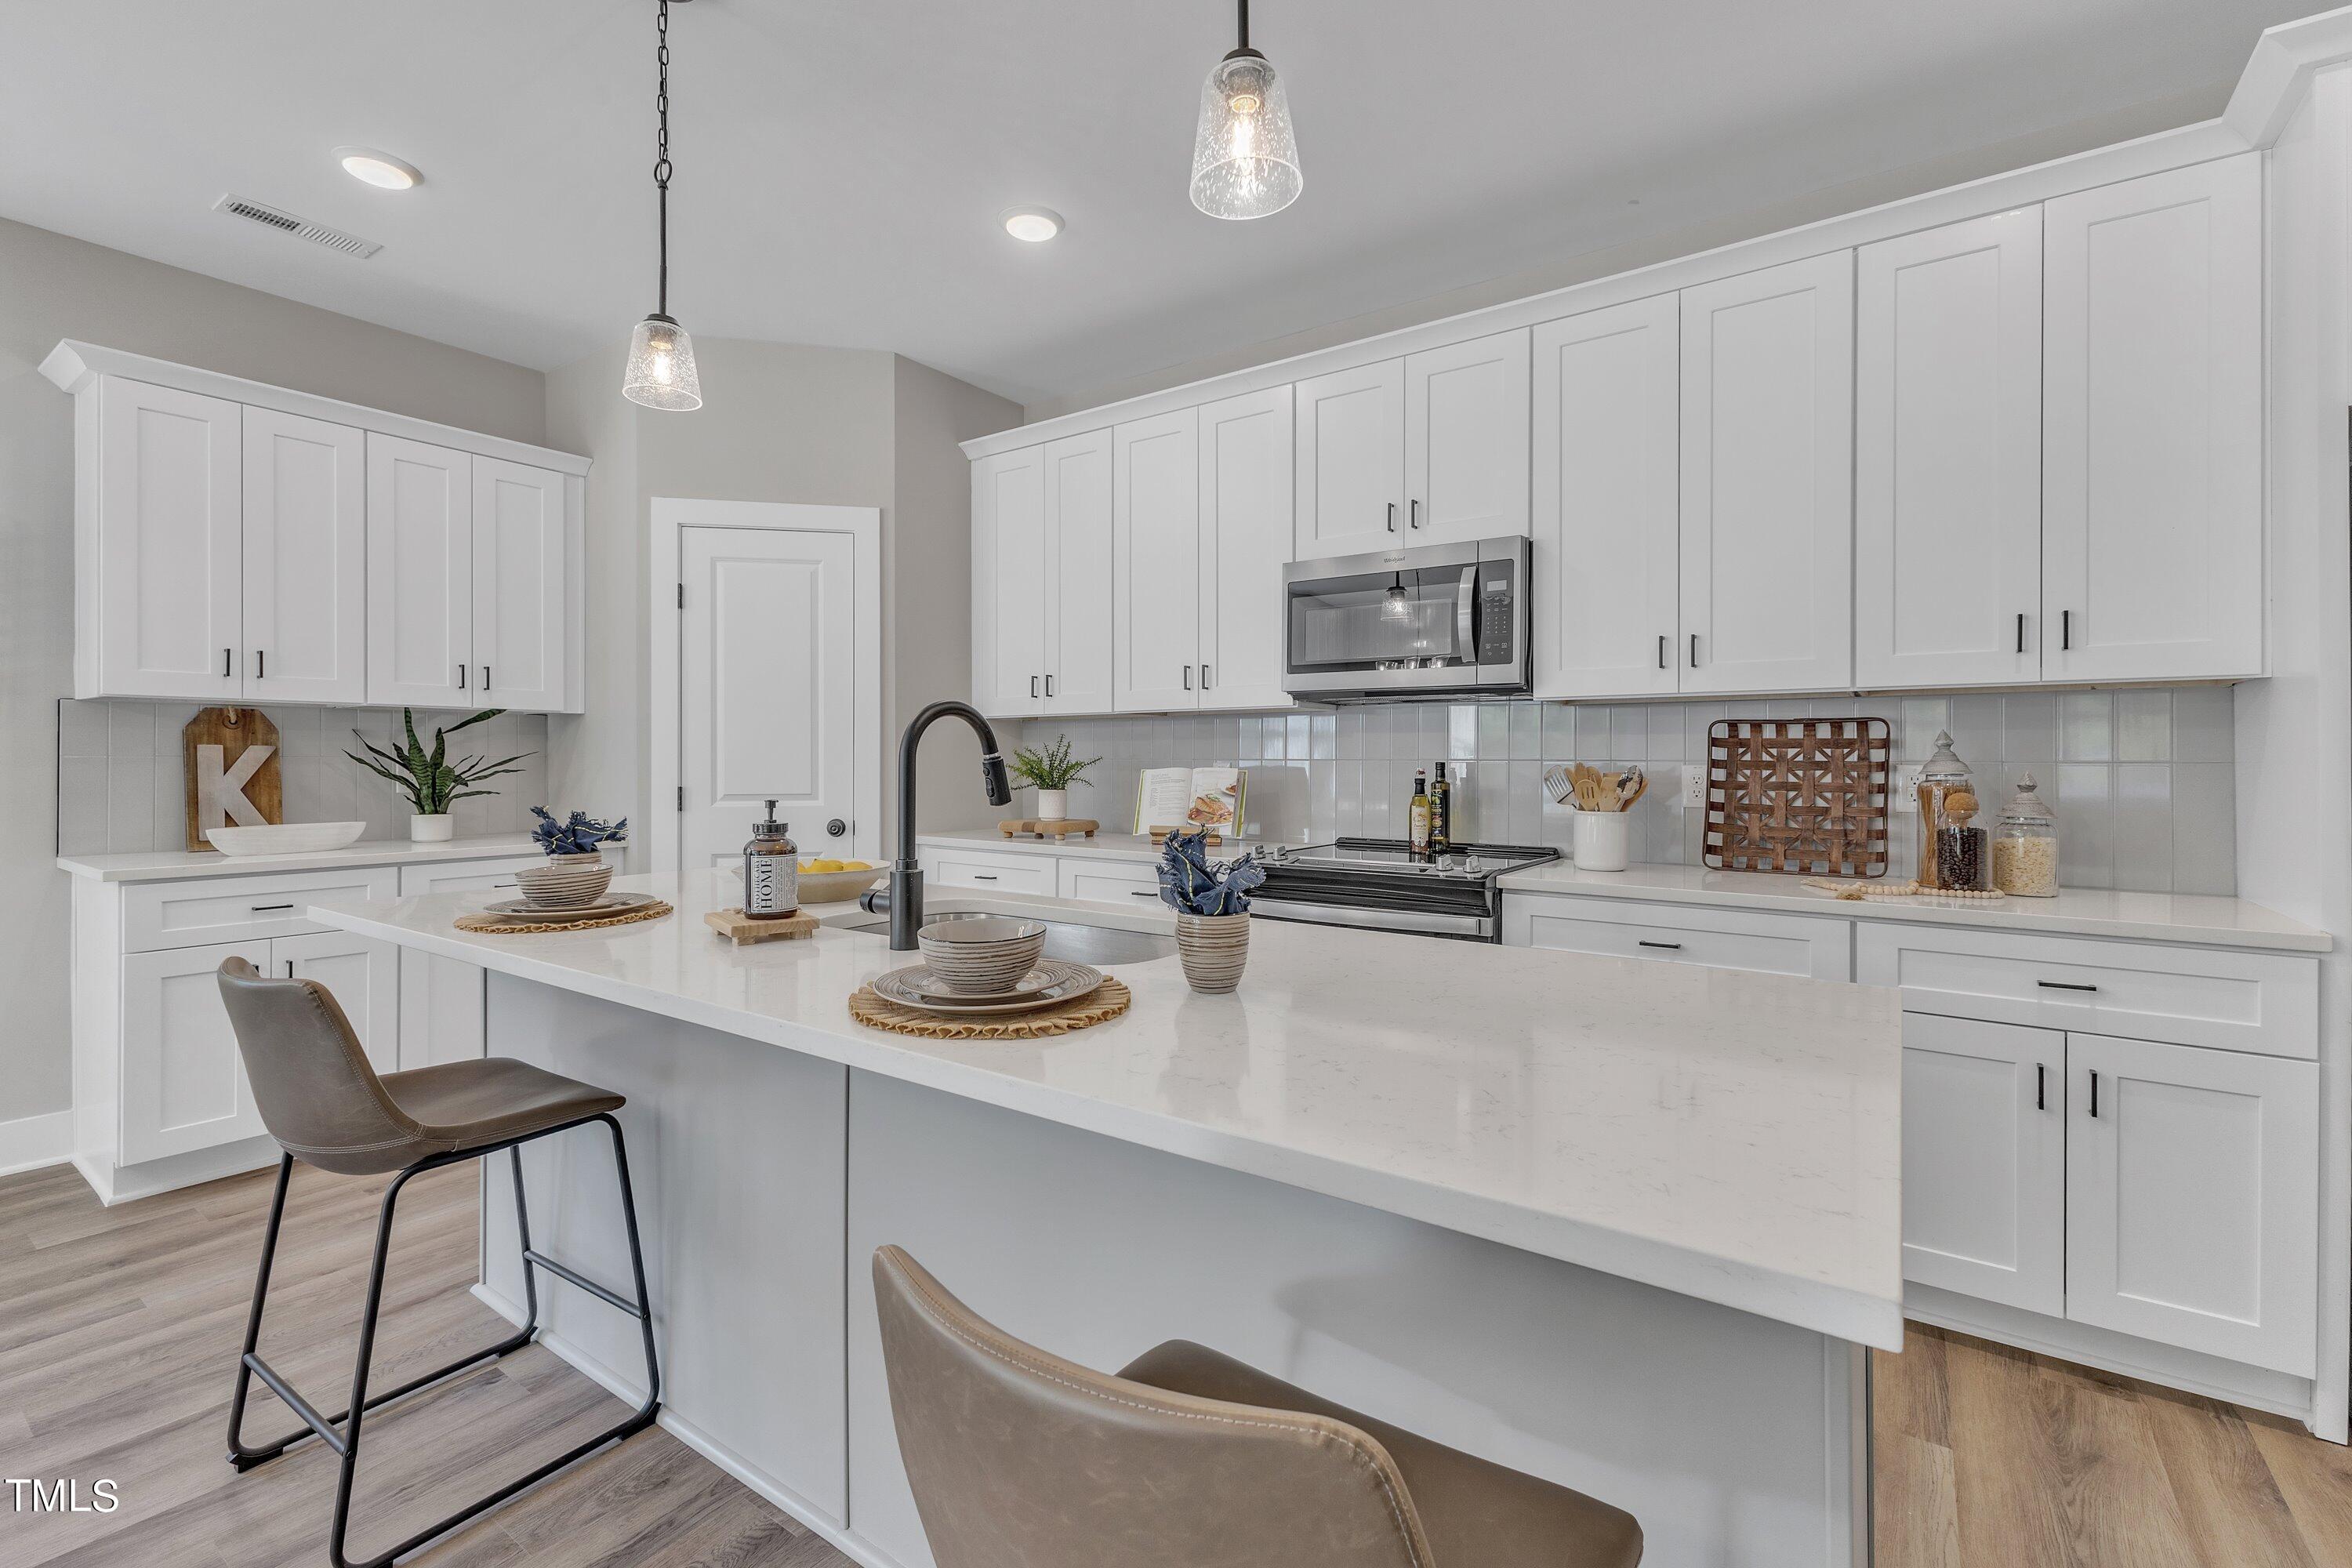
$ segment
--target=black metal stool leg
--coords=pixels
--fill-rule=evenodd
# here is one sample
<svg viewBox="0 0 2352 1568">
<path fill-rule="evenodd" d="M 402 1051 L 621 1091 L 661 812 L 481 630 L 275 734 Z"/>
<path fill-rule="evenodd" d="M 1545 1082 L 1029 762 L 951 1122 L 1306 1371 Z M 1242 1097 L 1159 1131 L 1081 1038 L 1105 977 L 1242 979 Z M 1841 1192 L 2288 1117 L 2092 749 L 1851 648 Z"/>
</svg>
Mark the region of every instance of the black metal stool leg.
<svg viewBox="0 0 2352 1568">
<path fill-rule="evenodd" d="M 623 1131 L 616 1119 L 607 1112 L 596 1119 L 604 1121 L 612 1133 L 622 1209 L 628 1243 L 646 1368 L 646 1392 L 641 1407 L 629 1428 L 632 1432 L 652 1423 L 659 1408 L 660 1380 L 647 1286 Z"/>
<path fill-rule="evenodd" d="M 247 1447 L 240 1436 L 251 1375 L 250 1363 L 257 1350 L 265 1301 L 294 1163 L 291 1154 L 282 1154 L 274 1189 L 245 1338 L 236 1376 L 228 1424 L 228 1461 L 241 1472 L 277 1456 L 293 1437 L 307 1435 L 307 1430 L 261 1448 Z"/>
</svg>

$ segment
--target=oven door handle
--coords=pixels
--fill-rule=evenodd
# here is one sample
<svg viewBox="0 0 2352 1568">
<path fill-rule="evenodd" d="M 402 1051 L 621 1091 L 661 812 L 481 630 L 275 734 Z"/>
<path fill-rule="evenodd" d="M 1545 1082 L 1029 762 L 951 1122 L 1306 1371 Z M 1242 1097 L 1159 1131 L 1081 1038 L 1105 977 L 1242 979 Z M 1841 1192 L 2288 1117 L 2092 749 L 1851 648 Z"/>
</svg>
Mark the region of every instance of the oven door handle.
<svg viewBox="0 0 2352 1568">
<path fill-rule="evenodd" d="M 1465 568 L 1457 589 L 1456 626 L 1459 652 L 1464 664 L 1475 667 L 1477 663 L 1478 646 L 1476 634 L 1477 603 L 1475 593 L 1478 566 L 1475 563 Z"/>
<path fill-rule="evenodd" d="M 1421 934 L 1460 936 L 1493 942 L 1498 931 L 1498 919 L 1494 916 L 1359 907 L 1305 902 L 1265 897 L 1262 892 L 1252 900 L 1252 913 L 1262 918 Z"/>
</svg>

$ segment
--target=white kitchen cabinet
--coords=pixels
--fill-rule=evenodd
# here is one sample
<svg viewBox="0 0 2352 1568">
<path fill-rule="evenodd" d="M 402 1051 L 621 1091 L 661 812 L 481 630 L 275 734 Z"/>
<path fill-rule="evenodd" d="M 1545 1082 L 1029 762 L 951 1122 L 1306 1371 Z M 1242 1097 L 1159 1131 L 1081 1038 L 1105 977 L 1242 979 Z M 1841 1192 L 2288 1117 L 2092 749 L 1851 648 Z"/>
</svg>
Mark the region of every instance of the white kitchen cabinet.
<svg viewBox="0 0 2352 1568">
<path fill-rule="evenodd" d="M 131 953 L 121 959 L 121 1036 L 118 1145 L 123 1163 L 136 1164 L 257 1136 L 266 1132 L 245 1076 L 235 1036 L 218 993 L 215 971 L 229 957 L 242 957 L 267 973 L 269 969 L 271 942 L 261 941 Z"/>
<path fill-rule="evenodd" d="M 373 705 L 455 708 L 474 700 L 474 586 L 475 563 L 473 457 L 467 453 L 409 439 L 371 432 L 367 457 L 369 647 L 368 700 Z"/>
<path fill-rule="evenodd" d="M 1841 251 L 1697 286 L 1681 293 L 1681 570 L 1683 693 L 1790 692 L 1850 687 L 1852 675 L 1853 261 Z"/>
<path fill-rule="evenodd" d="M 475 668 L 470 700 L 513 710 L 552 711 L 565 708 L 568 677 L 565 595 L 570 551 L 564 476 L 552 470 L 478 456 L 472 459 L 472 655 Z"/>
<path fill-rule="evenodd" d="M 1285 570 L 1292 550 L 1294 407 L 1292 387 L 1283 386 L 1206 405 L 1198 410 L 1199 656 L 1198 706 L 1202 709 L 1268 709 L 1292 705 L 1284 687 Z"/>
<path fill-rule="evenodd" d="M 2314 1374 L 2319 1142 L 2317 1064 L 2087 1034 L 2070 1035 L 2066 1316 L 2072 1320 L 2300 1376 Z"/>
<path fill-rule="evenodd" d="M 257 406 L 242 412 L 242 695 L 249 701 L 318 702 L 357 706 L 366 699 L 366 461 L 364 432 L 354 427 Z"/>
<path fill-rule="evenodd" d="M 1856 253 L 1854 680 L 1864 688 L 1997 685 L 2035 681 L 2041 673 L 2042 272 L 2042 209 L 2029 206 L 1864 247 Z"/>
<path fill-rule="evenodd" d="M 1108 713 L 1115 707 L 1115 566 L 1112 432 L 1108 428 L 1051 442 L 1044 450 L 1045 556 L 1043 579 L 1046 596 L 1041 611 L 1045 641 L 1043 711 L 1055 714 Z"/>
<path fill-rule="evenodd" d="M 358 1037 L 373 1067 L 381 1074 L 399 1068 L 400 975 L 404 955 L 394 944 L 339 931 L 276 939 L 270 944 L 270 973 L 317 982 L 328 987 Z"/>
<path fill-rule="evenodd" d="M 241 406 L 234 402 L 108 375 L 91 395 L 77 402 L 76 697 L 130 696 L 236 701 L 242 693 L 237 651 L 242 646 Z"/>
<path fill-rule="evenodd" d="M 1114 429 L 1115 707 L 1119 711 L 1164 711 L 1193 709 L 1198 703 L 1201 616 L 1198 409 L 1186 410 L 1117 426 Z"/>
<path fill-rule="evenodd" d="M 979 459 L 971 467 L 973 704 L 991 717 L 1027 717 L 1044 711 L 1045 640 L 1045 447 L 1040 445 Z"/>
<path fill-rule="evenodd" d="M 1842 919 L 1511 891 L 1502 900 L 1502 942 L 1509 945 L 1839 981 L 1853 979 L 1851 922 Z"/>
<path fill-rule="evenodd" d="M 1534 689 L 1544 699 L 1646 696 L 1677 691 L 1683 661 L 1679 623 L 1679 310 L 1671 293 L 1547 323 L 1534 329 L 1532 510 Z"/>
<path fill-rule="evenodd" d="M 2063 1032 L 1915 1014 L 1905 1018 L 1903 1068 L 1903 1203 L 1905 1279 L 2055 1317 L 2066 1311 L 2066 1037 Z"/>
<path fill-rule="evenodd" d="M 1529 332 L 1522 328 L 1411 354 L 1403 361 L 1405 524 L 1403 538 L 1407 545 L 1514 536 L 1528 532 L 1529 512 Z"/>
<path fill-rule="evenodd" d="M 1301 381 L 1295 385 L 1297 486 L 1294 560 L 1309 561 L 1390 549 L 1405 541 L 1405 361 L 1390 359 Z"/>
<path fill-rule="evenodd" d="M 396 1065 L 403 1069 L 477 1058 L 485 1054 L 485 973 L 478 965 L 411 950 L 400 954 Z M 534 855 L 502 860 L 404 867 L 400 870 L 399 895 L 404 898 L 436 893 L 473 893 L 484 903 L 519 897 L 517 874 L 521 868 L 543 863 L 543 857 Z"/>
<path fill-rule="evenodd" d="M 918 858 L 928 887 L 934 889 L 954 887 L 997 892 L 1057 896 L 1057 877 L 1055 860 L 1051 857 L 1016 852 L 992 852 L 957 847 L 927 849 Z"/>
<path fill-rule="evenodd" d="M 1061 898 L 1107 903 L 1127 907 L 1161 902 L 1156 867 L 1152 862 L 1115 860 L 1071 856 L 1059 858 L 1056 893 Z"/>
<path fill-rule="evenodd" d="M 2263 667 L 2263 342 L 2262 155 L 2251 153 L 2054 198 L 2046 204 L 2042 676 L 2070 681 L 2176 679 L 2259 674 Z"/>
</svg>

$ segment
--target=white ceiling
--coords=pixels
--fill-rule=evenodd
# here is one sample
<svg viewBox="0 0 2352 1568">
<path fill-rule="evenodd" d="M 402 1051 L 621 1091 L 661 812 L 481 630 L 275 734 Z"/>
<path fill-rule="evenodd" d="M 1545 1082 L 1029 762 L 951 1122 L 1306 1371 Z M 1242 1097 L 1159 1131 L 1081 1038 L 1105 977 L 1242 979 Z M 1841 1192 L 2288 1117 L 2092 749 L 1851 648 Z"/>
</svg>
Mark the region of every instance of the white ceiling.
<svg viewBox="0 0 2352 1568">
<path fill-rule="evenodd" d="M 1307 182 L 1299 202 L 1270 220 L 1223 224 L 1192 210 L 1185 188 L 1200 80 L 1232 41 L 1228 0 L 698 0 L 674 8 L 673 312 L 694 332 L 894 350 L 1024 401 L 1061 395 L 1937 157 L 2200 89 L 2218 106 L 2264 26 L 2322 8 L 2309 0 L 1258 0 L 1254 34 L 1288 82 Z M 652 305 L 652 0 L 0 0 L 0 215 L 543 369 L 612 348 Z M 362 263 L 209 211 L 225 190 L 384 243 Z M 346 142 L 382 147 L 421 167 L 425 184 L 394 195 L 351 181 L 328 154 Z M 1011 241 L 994 220 L 1017 202 L 1058 208 L 1069 229 L 1044 247 Z"/>
</svg>

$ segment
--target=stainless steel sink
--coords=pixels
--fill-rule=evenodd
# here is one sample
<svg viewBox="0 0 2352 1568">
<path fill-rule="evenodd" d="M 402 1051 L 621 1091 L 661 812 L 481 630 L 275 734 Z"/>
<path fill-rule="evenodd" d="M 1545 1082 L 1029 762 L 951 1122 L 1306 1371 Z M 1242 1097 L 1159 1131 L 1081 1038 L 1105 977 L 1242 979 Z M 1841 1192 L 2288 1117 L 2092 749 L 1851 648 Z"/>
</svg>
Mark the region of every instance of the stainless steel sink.
<svg viewBox="0 0 2352 1568">
<path fill-rule="evenodd" d="M 1173 936 L 1048 920 L 1040 921 L 1047 928 L 1044 955 L 1095 966 L 1143 963 L 1174 955 L 1178 950 Z M 887 917 L 878 916 L 837 927 L 887 937 L 888 926 Z M 981 917 L 982 911 L 946 911 L 927 915 L 924 924 Z"/>
</svg>

